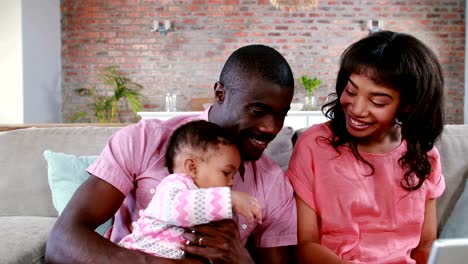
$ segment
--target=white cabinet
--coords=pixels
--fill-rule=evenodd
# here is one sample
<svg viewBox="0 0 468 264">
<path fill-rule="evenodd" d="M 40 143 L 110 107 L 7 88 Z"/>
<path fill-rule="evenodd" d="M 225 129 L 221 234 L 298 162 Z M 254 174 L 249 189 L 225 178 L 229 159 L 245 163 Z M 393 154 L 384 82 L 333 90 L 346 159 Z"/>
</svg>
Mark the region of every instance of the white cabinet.
<svg viewBox="0 0 468 264">
<path fill-rule="evenodd" d="M 327 118 L 319 111 L 289 111 L 285 119 L 284 125 L 292 127 L 296 130 L 301 128 L 308 127 L 314 124 L 321 123 L 327 121 Z M 149 119 L 156 118 L 162 120 L 166 120 L 176 116 L 183 115 L 197 115 L 203 112 L 138 112 L 142 119 Z"/>
<path fill-rule="evenodd" d="M 202 113 L 203 112 L 193 111 L 185 111 L 183 112 L 138 112 L 137 114 L 143 119 L 154 119 L 167 120 L 173 117 L 179 116 L 182 115 L 198 115 Z"/>
<path fill-rule="evenodd" d="M 314 124 L 326 122 L 327 118 L 319 111 L 289 111 L 288 114 L 285 119 L 284 125 L 292 127 L 296 130 L 301 128 L 308 127 Z"/>
</svg>

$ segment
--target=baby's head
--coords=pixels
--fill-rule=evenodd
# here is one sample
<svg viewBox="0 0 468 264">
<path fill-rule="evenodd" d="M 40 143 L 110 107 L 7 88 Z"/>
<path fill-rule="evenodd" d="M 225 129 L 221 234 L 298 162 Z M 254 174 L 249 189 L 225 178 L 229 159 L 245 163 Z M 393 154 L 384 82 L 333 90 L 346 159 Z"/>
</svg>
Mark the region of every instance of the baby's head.
<svg viewBox="0 0 468 264">
<path fill-rule="evenodd" d="M 165 160 L 169 173 L 183 173 L 191 176 L 197 186 L 200 188 L 231 186 L 233 181 L 233 177 L 239 168 L 241 162 L 240 153 L 235 145 L 223 128 L 213 123 L 202 120 L 197 120 L 185 124 L 176 129 L 169 140 L 165 156 Z"/>
</svg>

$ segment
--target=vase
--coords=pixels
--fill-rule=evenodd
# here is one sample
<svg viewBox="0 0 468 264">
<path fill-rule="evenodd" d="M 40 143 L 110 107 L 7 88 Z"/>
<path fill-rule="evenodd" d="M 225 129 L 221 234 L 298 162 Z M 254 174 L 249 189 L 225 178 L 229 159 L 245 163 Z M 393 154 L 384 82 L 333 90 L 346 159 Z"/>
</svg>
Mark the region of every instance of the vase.
<svg viewBox="0 0 468 264">
<path fill-rule="evenodd" d="M 317 101 L 315 96 L 313 95 L 306 95 L 305 99 L 304 108 L 303 106 L 303 111 L 312 111 L 317 110 Z"/>
<path fill-rule="evenodd" d="M 173 94 L 168 93 L 165 98 L 166 102 L 165 106 L 165 110 L 168 112 L 173 112 L 177 111 L 176 104 L 176 102 L 177 96 Z"/>
</svg>

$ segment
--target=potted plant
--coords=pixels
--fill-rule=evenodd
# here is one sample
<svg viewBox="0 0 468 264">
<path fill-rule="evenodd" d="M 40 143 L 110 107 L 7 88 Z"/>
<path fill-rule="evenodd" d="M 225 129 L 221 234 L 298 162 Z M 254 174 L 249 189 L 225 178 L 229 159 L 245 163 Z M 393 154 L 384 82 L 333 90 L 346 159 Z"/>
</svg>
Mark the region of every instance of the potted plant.
<svg viewBox="0 0 468 264">
<path fill-rule="evenodd" d="M 100 123 L 114 123 L 119 112 L 119 108 L 123 102 L 127 109 L 129 104 L 137 121 L 138 117 L 137 112 L 142 109 L 142 101 L 143 95 L 140 93 L 143 86 L 135 82 L 117 70 L 117 66 L 111 66 L 102 69 L 98 76 L 99 80 L 104 84 L 105 88 L 103 89 L 96 89 L 96 87 L 74 89 L 81 96 L 92 96 L 93 103 L 89 104 L 94 115 Z M 76 113 L 75 113 L 71 119 L 72 122 L 76 122 L 86 118 L 88 122 L 92 122 L 86 111 L 81 111 Z M 109 88 L 113 91 L 109 95 Z"/>
<path fill-rule="evenodd" d="M 309 111 L 314 110 L 317 108 L 317 104 L 316 99 L 314 94 L 316 90 L 317 90 L 321 83 L 321 80 L 315 77 L 311 79 L 307 75 L 303 75 L 300 79 L 300 82 L 306 91 L 306 95 L 305 102 L 303 109 L 305 111 Z"/>
</svg>

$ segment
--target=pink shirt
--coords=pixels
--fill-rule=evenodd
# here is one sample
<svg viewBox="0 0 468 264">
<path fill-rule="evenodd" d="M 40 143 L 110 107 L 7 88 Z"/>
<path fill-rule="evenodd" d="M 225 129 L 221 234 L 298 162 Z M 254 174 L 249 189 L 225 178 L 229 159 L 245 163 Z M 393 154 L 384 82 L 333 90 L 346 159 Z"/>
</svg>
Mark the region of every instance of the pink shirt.
<svg viewBox="0 0 468 264">
<path fill-rule="evenodd" d="M 340 257 L 345 260 L 356 263 L 416 263 L 410 257 L 411 250 L 418 246 L 424 219 L 425 201 L 441 196 L 445 188 L 445 183 L 442 175 L 439 154 L 436 148 L 432 149 L 428 154 L 431 158 L 432 172 L 419 190 L 409 192 L 403 189 L 400 184 L 403 177 L 403 171 L 399 165 L 398 160 L 406 150 L 405 142 L 391 152 L 384 154 L 360 153 L 364 159 L 373 164 L 375 171 L 371 176 L 369 166 L 356 160 L 348 147 L 340 147 L 341 156 L 321 137 L 330 138 L 331 131 L 326 124 L 319 124 L 311 127 L 300 136 L 295 146 L 287 173 L 297 194 L 317 213 L 321 220 L 320 235 L 321 244 L 332 250 Z"/>
<path fill-rule="evenodd" d="M 139 210 L 146 208 L 151 200 L 157 186 L 165 176 L 169 174 L 164 164 L 164 158 L 167 142 L 173 131 L 179 126 L 190 121 L 198 119 L 208 120 L 208 110 L 199 116 L 179 116 L 166 121 L 161 121 L 156 119 L 144 120 L 123 128 L 110 137 L 106 146 L 100 156 L 88 169 L 89 173 L 98 177 L 111 184 L 122 192 L 126 197 L 115 216 L 113 228 L 104 235 L 114 242 L 119 241 L 133 230 L 131 223 L 137 220 Z M 288 179 L 277 164 L 264 154 L 257 162 L 244 162 L 245 169 L 244 182 L 238 173 L 234 178 L 233 190 L 243 191 L 257 198 L 262 207 L 263 219 L 262 224 L 248 225 L 246 219 L 239 214 L 239 227 L 241 239 L 245 245 L 248 237 L 252 234 L 255 247 L 275 247 L 297 244 L 297 236 L 296 209 L 292 186 Z"/>
</svg>

